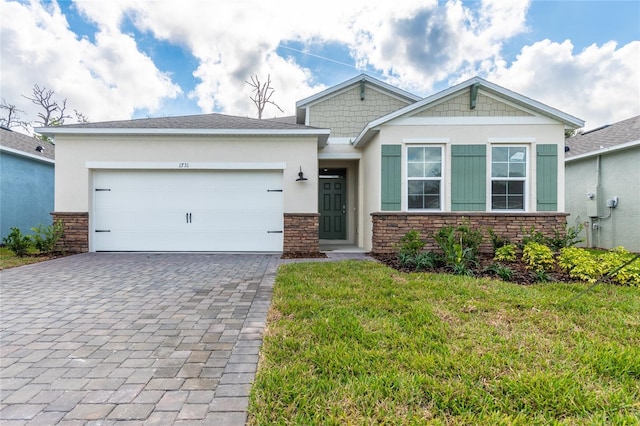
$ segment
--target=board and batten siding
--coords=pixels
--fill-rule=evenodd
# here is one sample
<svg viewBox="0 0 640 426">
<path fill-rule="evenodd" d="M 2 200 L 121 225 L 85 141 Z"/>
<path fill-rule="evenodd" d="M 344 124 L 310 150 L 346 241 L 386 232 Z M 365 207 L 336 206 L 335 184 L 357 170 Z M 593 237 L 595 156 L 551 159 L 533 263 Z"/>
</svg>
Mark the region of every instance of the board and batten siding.
<svg viewBox="0 0 640 426">
<path fill-rule="evenodd" d="M 554 144 L 540 144 L 536 146 L 536 171 L 537 169 L 536 183 L 537 211 L 556 211 L 558 204 L 558 146 Z"/>
<path fill-rule="evenodd" d="M 401 153 L 402 149 L 402 145 L 381 145 L 381 152 L 382 157 L 381 168 L 381 211 L 401 211 L 401 183 L 402 175 L 401 171 L 402 165 Z"/>
<path fill-rule="evenodd" d="M 487 145 L 453 145 L 451 148 L 451 211 L 486 211 L 486 178 L 487 168 L 486 157 Z"/>
</svg>

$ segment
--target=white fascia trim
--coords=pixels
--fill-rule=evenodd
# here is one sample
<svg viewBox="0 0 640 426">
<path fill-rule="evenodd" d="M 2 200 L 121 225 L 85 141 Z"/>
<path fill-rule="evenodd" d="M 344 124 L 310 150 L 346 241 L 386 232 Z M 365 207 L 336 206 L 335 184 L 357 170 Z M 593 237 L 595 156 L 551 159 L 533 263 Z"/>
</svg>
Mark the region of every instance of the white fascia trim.
<svg viewBox="0 0 640 426">
<path fill-rule="evenodd" d="M 197 162 L 111 162 L 89 161 L 85 163 L 86 169 L 115 169 L 128 170 L 136 169 L 159 170 L 173 170 L 177 169 L 182 170 L 283 170 L 287 168 L 286 163 L 243 163 L 239 162 L 219 163 Z"/>
<path fill-rule="evenodd" d="M 332 96 L 354 84 L 364 80 L 370 83 L 381 87 L 400 96 L 414 100 L 416 102 L 422 98 L 420 97 L 379 80 L 369 76 L 366 74 L 361 74 L 353 78 L 337 85 L 333 86 L 306 98 L 296 102 L 296 108 L 308 105 L 322 98 Z"/>
<path fill-rule="evenodd" d="M 243 135 L 254 135 L 297 136 L 301 135 L 322 136 L 330 136 L 330 129 L 190 129 L 160 128 L 66 128 L 44 127 L 35 129 L 36 132 L 49 135 L 68 134 L 74 135 L 99 134 L 123 135 L 127 134 L 140 135 L 226 135 L 230 136 Z"/>
<path fill-rule="evenodd" d="M 330 137 L 327 142 L 330 145 L 348 145 L 352 143 L 353 139 L 354 138 L 348 137 Z"/>
<path fill-rule="evenodd" d="M 450 142 L 450 138 L 405 138 L 404 137 L 403 142 L 409 144 L 424 144 L 422 143 L 429 144 L 435 143 L 442 144 L 448 143 Z"/>
<path fill-rule="evenodd" d="M 539 125 L 554 124 L 558 124 L 558 122 L 547 117 L 541 116 L 483 116 L 481 117 L 411 117 L 399 118 L 386 124 L 390 126 L 409 126 L 444 125 L 467 126 L 492 125 L 528 125 L 535 124 Z"/>
<path fill-rule="evenodd" d="M 633 141 L 594 151 L 587 153 L 582 154 L 567 158 L 564 159 L 565 163 L 586 158 L 602 155 L 631 148 L 638 146 L 640 147 L 640 140 Z"/>
<path fill-rule="evenodd" d="M 358 160 L 362 158 L 362 153 L 318 153 L 318 160 Z"/>
<path fill-rule="evenodd" d="M 32 154 L 19 150 L 3 146 L 0 146 L 0 151 L 4 151 L 15 155 L 31 159 L 39 161 L 44 163 L 55 164 L 55 160 L 50 159 Z"/>
<path fill-rule="evenodd" d="M 506 137 L 491 137 L 487 139 L 489 143 L 503 144 L 510 143 L 535 143 L 537 138 L 531 137 L 510 137 L 512 138 Z"/>
</svg>

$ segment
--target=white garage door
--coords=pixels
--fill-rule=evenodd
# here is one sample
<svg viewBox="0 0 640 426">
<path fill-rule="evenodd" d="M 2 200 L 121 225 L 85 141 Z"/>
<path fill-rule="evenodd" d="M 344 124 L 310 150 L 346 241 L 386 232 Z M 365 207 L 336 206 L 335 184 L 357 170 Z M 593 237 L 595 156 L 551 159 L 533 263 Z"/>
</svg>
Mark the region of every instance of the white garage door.
<svg viewBox="0 0 640 426">
<path fill-rule="evenodd" d="M 92 228 L 93 251 L 281 251 L 283 246 L 283 200 L 281 171 L 245 171 L 175 170 L 171 171 L 141 170 L 131 171 L 115 170 L 94 172 Z"/>
</svg>

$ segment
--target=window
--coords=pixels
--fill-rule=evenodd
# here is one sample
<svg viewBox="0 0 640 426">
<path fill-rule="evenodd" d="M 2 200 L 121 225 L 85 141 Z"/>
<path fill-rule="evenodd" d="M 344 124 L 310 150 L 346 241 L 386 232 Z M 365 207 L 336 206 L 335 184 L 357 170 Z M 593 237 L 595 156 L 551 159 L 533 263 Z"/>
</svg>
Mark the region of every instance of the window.
<svg viewBox="0 0 640 426">
<path fill-rule="evenodd" d="M 498 147 L 492 147 L 491 156 L 491 206 L 492 210 L 525 210 L 525 194 L 527 175 L 527 151 L 526 147 L 520 146 L 500 146 Z"/>
<path fill-rule="evenodd" d="M 407 190 L 407 205 L 409 210 L 442 209 L 442 147 L 438 146 L 411 146 L 407 148 L 407 175 L 408 179 Z"/>
</svg>

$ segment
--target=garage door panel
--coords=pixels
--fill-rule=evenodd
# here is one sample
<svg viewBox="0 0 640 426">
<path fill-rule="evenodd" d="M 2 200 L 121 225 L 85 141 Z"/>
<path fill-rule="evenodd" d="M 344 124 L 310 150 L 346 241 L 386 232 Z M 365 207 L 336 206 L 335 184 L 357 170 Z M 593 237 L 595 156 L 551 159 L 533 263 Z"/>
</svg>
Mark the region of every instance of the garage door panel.
<svg viewBox="0 0 640 426">
<path fill-rule="evenodd" d="M 114 171 L 98 171 L 94 173 L 94 189 L 102 189 L 94 192 L 94 206 L 92 214 L 93 249 L 97 251 L 282 251 L 283 212 L 282 171 Z"/>
</svg>

